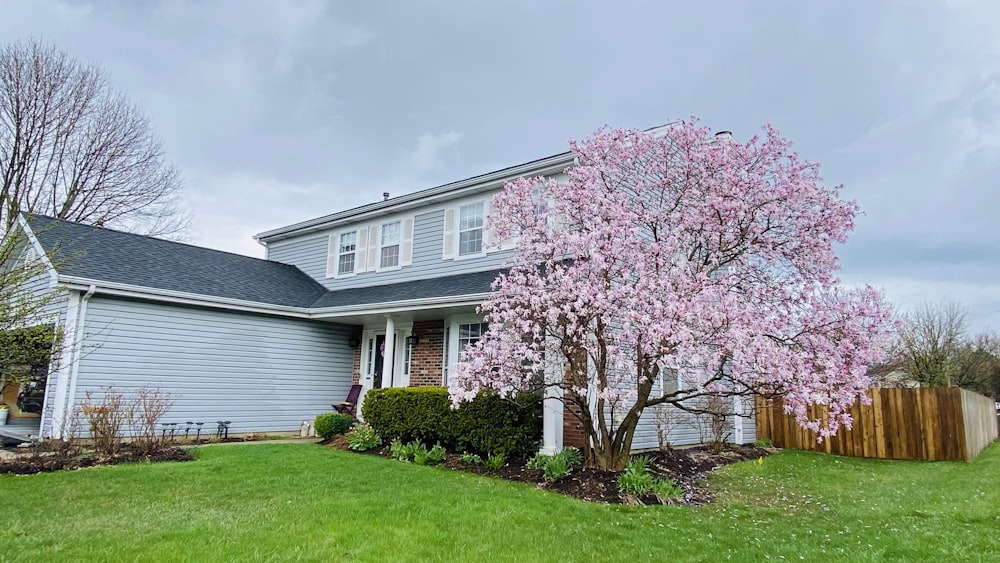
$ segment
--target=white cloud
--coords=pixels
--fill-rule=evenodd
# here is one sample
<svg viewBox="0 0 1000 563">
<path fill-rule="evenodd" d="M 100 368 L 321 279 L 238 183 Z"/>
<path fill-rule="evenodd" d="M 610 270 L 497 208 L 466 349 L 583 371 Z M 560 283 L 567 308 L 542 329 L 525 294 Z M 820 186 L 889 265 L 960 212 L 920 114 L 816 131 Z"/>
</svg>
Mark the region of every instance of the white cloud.
<svg viewBox="0 0 1000 563">
<path fill-rule="evenodd" d="M 416 146 L 408 152 L 406 160 L 413 172 L 420 174 L 432 171 L 439 167 L 445 158 L 445 154 L 462 140 L 464 134 L 450 130 L 442 133 L 434 134 L 425 132 L 416 139 Z"/>
</svg>

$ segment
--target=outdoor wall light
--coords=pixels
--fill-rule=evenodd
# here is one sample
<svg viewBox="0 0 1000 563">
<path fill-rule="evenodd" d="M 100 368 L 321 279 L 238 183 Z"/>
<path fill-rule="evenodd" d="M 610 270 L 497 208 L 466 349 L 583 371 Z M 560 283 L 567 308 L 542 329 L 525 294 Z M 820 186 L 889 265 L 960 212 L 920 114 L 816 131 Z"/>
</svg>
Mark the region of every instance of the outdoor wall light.
<svg viewBox="0 0 1000 563">
<path fill-rule="evenodd" d="M 349 337 L 348 344 L 350 348 L 355 349 L 359 347 L 360 343 L 360 338 L 355 335 L 351 335 L 353 336 Z"/>
<path fill-rule="evenodd" d="M 408 336 L 410 337 L 406 337 L 406 345 L 412 348 L 412 347 L 416 347 L 419 343 L 419 338 L 416 336 Z"/>
</svg>

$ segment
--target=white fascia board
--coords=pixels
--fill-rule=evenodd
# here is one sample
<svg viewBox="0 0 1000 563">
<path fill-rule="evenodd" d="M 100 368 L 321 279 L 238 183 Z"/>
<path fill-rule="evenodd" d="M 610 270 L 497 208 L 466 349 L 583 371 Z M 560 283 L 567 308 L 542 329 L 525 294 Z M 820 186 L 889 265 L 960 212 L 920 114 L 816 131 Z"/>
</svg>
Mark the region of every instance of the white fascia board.
<svg viewBox="0 0 1000 563">
<path fill-rule="evenodd" d="M 113 283 L 69 276 L 59 276 L 59 283 L 71 290 L 86 291 L 92 287 L 96 287 L 95 294 L 156 301 L 174 304 L 215 308 L 304 319 L 330 319 L 361 314 L 381 314 L 407 311 L 428 310 L 461 306 L 479 306 L 487 299 L 489 293 L 469 294 L 447 298 L 430 298 L 323 308 L 316 309 L 265 304 L 232 299 Z"/>
<path fill-rule="evenodd" d="M 48 272 L 50 288 L 55 287 L 58 281 L 58 274 L 41 243 L 37 238 L 24 217 L 23 213 L 19 213 L 17 219 L 22 230 L 26 235 L 30 243 L 35 251 L 41 259 L 46 267 Z"/>
<path fill-rule="evenodd" d="M 332 228 L 344 223 L 369 220 L 385 215 L 404 212 L 414 208 L 437 202 L 451 200 L 462 196 L 500 188 L 508 181 L 525 176 L 543 176 L 561 172 L 574 163 L 575 156 L 571 151 L 509 168 L 405 195 L 379 202 L 260 233 L 254 236 L 255 240 L 264 244 L 316 231 Z"/>
<path fill-rule="evenodd" d="M 425 310 L 441 309 L 465 306 L 478 306 L 483 304 L 489 293 L 463 295 L 450 298 L 433 298 L 377 303 L 317 309 L 312 310 L 311 317 L 317 319 L 329 319 L 347 316 L 355 316 L 361 314 L 384 314 Z"/>
<path fill-rule="evenodd" d="M 166 290 L 60 275 L 58 281 L 69 289 L 84 290 L 92 286 L 96 286 L 96 294 L 120 296 L 178 304 L 218 308 L 237 311 L 286 316 L 298 318 L 310 318 L 309 309 L 296 307 L 266 304 L 235 299 L 201 295 L 191 293 Z"/>
</svg>

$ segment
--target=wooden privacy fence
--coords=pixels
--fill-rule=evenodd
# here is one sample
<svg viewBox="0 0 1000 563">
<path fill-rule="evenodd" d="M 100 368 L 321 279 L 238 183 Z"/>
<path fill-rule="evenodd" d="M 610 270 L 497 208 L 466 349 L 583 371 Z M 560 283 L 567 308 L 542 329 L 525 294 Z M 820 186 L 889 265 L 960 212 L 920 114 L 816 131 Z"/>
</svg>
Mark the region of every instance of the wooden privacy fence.
<svg viewBox="0 0 1000 563">
<path fill-rule="evenodd" d="M 998 437 L 998 422 L 994 400 L 957 387 L 935 388 L 872 388 L 868 392 L 872 404 L 862 405 L 859 400 L 851 409 L 853 424 L 851 431 L 842 427 L 837 434 L 817 444 L 817 433 L 802 429 L 795 421 L 794 415 L 785 415 L 781 400 L 756 399 L 756 429 L 758 438 L 770 438 L 776 447 L 804 449 L 846 456 L 892 459 L 951 460 L 972 460 Z M 826 406 L 816 405 L 808 409 L 809 418 L 821 420 L 826 419 Z"/>
</svg>

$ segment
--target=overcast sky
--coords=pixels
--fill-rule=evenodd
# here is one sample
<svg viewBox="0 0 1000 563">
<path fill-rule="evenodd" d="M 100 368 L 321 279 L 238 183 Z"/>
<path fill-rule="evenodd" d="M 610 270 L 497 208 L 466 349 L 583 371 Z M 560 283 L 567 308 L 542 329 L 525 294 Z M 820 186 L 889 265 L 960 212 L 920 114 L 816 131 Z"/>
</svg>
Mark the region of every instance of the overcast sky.
<svg viewBox="0 0 1000 563">
<path fill-rule="evenodd" d="M 645 128 L 696 114 L 710 127 L 746 139 L 768 121 L 775 124 L 805 158 L 821 163 L 827 183 L 844 185 L 844 196 L 859 200 L 864 212 L 849 243 L 841 249 L 844 281 L 881 286 L 898 306 L 953 298 L 966 306 L 974 329 L 1000 328 L 1000 228 L 998 224 L 1000 161 L 1000 2 L 989 0 L 842 2 L 629 2 L 414 2 L 29 2 L 0 0 L 0 42 L 37 36 L 108 70 L 113 84 L 146 110 L 183 177 L 193 218 L 192 243 L 257 256 L 264 254 L 250 236 L 268 229 L 375 201 L 387 190 L 395 196 L 564 151 L 569 137 L 583 137 L 603 125 Z"/>
</svg>

